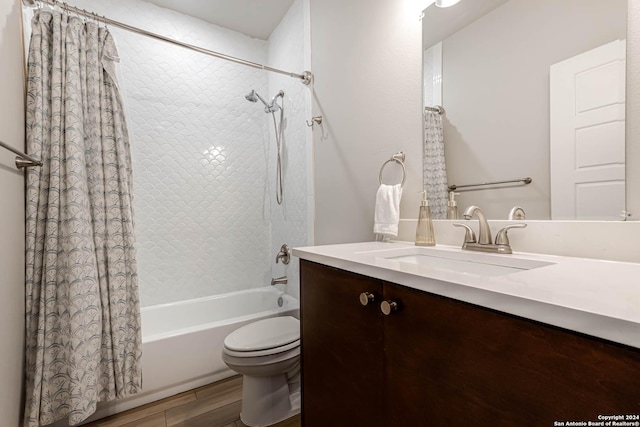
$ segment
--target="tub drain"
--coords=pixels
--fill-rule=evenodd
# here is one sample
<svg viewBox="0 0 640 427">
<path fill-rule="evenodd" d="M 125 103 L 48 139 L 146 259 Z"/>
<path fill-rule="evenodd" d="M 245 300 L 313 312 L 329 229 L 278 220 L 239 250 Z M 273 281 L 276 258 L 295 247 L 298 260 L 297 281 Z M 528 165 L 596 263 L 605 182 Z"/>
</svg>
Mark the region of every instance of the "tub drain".
<svg viewBox="0 0 640 427">
<path fill-rule="evenodd" d="M 282 307 L 284 302 L 282 297 L 279 297 L 277 302 L 278 306 L 278 307 Z"/>
</svg>

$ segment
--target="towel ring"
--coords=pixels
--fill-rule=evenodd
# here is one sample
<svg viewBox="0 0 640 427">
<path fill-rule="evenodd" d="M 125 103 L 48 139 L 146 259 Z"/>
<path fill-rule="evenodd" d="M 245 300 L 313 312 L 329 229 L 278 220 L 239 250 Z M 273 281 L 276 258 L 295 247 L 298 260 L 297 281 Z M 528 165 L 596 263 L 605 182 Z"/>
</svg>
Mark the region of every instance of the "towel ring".
<svg viewBox="0 0 640 427">
<path fill-rule="evenodd" d="M 401 187 L 403 187 L 405 183 L 406 179 L 406 169 L 404 164 L 405 156 L 404 152 L 398 152 L 385 162 L 383 164 L 380 170 L 379 177 L 379 181 L 381 185 L 383 184 L 382 179 L 384 167 L 391 162 L 395 162 L 399 163 L 402 168 L 403 178 L 401 183 Z"/>
</svg>

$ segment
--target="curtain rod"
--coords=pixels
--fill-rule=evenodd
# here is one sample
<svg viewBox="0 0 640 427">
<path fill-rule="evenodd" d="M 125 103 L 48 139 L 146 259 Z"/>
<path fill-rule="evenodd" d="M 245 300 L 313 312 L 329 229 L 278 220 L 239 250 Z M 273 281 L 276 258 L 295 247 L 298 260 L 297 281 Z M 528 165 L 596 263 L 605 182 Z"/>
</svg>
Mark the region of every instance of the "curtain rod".
<svg viewBox="0 0 640 427">
<path fill-rule="evenodd" d="M 446 112 L 445 111 L 443 107 L 439 105 L 432 106 L 434 107 L 426 106 L 424 107 L 425 111 L 429 111 L 439 113 L 437 114 L 442 115 Z"/>
<path fill-rule="evenodd" d="M 15 160 L 16 168 L 20 169 L 33 166 L 43 166 L 41 161 L 22 152 L 16 149 L 1 141 L 0 142 L 0 146 L 12 152 L 18 156 Z"/>
<path fill-rule="evenodd" d="M 52 6 L 57 6 L 69 12 L 103 22 L 107 25 L 111 25 L 132 32 L 163 41 L 201 53 L 251 67 L 281 74 L 300 79 L 303 84 L 310 85 L 313 80 L 313 74 L 309 71 L 305 71 L 301 74 L 294 73 L 285 71 L 268 66 L 238 58 L 179 41 L 126 24 L 105 17 L 67 4 L 56 0 L 23 0 L 24 4 L 30 7 L 36 7 L 38 3 L 43 3 Z"/>
</svg>

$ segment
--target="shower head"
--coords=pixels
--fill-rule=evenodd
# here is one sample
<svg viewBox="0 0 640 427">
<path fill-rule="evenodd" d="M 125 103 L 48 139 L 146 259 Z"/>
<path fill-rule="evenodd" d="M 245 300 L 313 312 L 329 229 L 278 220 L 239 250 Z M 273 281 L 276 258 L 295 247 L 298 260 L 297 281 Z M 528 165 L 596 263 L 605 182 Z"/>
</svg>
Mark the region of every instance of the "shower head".
<svg viewBox="0 0 640 427">
<path fill-rule="evenodd" d="M 251 90 L 251 92 L 245 96 L 245 99 L 249 101 L 254 103 L 258 101 L 257 92 L 256 94 L 255 90 Z"/>
<path fill-rule="evenodd" d="M 284 92 L 281 90 L 274 96 L 270 103 L 267 103 L 255 90 L 251 90 L 251 92 L 245 96 L 245 99 L 249 101 L 254 103 L 260 100 L 264 104 L 265 108 L 265 112 L 269 113 L 273 113 L 277 111 L 282 107 L 276 103 L 277 97 L 284 97 Z"/>
<path fill-rule="evenodd" d="M 251 92 L 245 96 L 245 99 L 249 101 L 254 103 L 258 101 L 259 99 L 265 106 L 265 111 L 267 112 L 271 112 L 270 109 L 272 108 L 271 105 L 266 102 L 255 90 L 251 90 Z"/>
<path fill-rule="evenodd" d="M 284 91 L 280 90 L 272 99 L 268 106 L 267 107 L 269 111 L 267 112 L 274 112 L 278 111 L 281 107 L 277 103 L 276 101 L 278 97 L 284 98 Z"/>
</svg>

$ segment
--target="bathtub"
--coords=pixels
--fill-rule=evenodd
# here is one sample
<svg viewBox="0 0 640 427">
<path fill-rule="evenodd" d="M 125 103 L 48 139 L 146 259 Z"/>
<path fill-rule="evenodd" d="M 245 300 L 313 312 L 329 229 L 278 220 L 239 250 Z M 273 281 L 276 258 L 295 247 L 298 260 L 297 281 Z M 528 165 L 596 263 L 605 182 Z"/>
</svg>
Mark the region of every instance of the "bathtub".
<svg viewBox="0 0 640 427">
<path fill-rule="evenodd" d="M 143 386 L 142 393 L 119 401 L 99 404 L 98 410 L 88 421 L 101 418 L 235 375 L 223 362 L 221 356 L 223 341 L 228 334 L 238 328 L 251 322 L 269 317 L 289 315 L 299 318 L 299 302 L 291 296 L 284 294 L 272 286 L 147 307 L 141 309 L 143 351 L 142 360 Z"/>
</svg>

